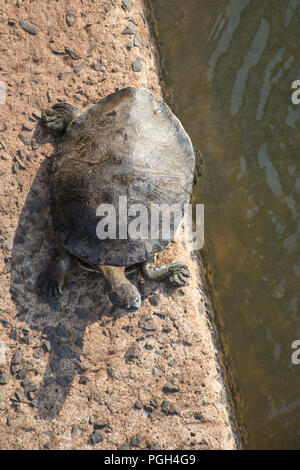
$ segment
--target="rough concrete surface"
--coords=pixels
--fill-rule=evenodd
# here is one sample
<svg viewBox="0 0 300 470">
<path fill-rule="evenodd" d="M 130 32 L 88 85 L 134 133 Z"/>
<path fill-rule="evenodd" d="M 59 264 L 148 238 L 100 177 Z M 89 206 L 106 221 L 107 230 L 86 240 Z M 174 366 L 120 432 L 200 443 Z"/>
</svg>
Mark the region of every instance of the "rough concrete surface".
<svg viewBox="0 0 300 470">
<path fill-rule="evenodd" d="M 75 266 L 70 274 L 62 296 L 50 305 L 39 293 L 36 284 L 39 273 L 56 254 L 56 242 L 49 220 L 49 185 L 53 148 L 50 143 L 38 145 L 36 139 L 41 109 L 60 101 L 69 101 L 83 109 L 116 89 L 131 85 L 144 87 L 161 96 L 148 28 L 140 0 L 131 1 L 113 0 L 80 0 L 67 1 L 4 0 L 0 7 L 0 84 L 6 88 L 6 102 L 0 105 L 0 255 L 0 449 L 7 449 L 206 449 L 236 449 L 229 408 L 208 320 L 203 285 L 198 273 L 197 261 L 180 241 L 171 243 L 162 258 L 186 260 L 192 274 L 190 285 L 182 289 L 172 289 L 166 285 L 144 280 L 140 272 L 130 275 L 142 293 L 143 303 L 139 311 L 128 313 L 117 311 L 113 313 L 101 275 L 88 273 Z"/>
</svg>

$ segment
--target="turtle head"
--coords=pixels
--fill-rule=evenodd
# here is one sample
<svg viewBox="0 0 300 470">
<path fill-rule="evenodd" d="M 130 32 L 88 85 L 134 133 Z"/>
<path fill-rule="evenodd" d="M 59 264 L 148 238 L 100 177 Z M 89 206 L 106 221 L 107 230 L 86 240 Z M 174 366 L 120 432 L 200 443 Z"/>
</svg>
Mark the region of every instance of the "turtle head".
<svg viewBox="0 0 300 470">
<path fill-rule="evenodd" d="M 109 293 L 109 297 L 112 303 L 116 306 L 120 308 L 125 309 L 129 311 L 138 309 L 141 305 L 141 297 L 138 289 L 128 281 L 127 282 L 118 286 L 118 289 L 112 289 Z"/>
</svg>

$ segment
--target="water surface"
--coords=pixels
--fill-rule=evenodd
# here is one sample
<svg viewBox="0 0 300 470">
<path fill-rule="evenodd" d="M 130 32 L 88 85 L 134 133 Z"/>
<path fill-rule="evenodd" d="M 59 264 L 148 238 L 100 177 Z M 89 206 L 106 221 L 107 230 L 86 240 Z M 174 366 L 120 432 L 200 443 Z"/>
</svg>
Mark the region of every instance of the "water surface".
<svg viewBox="0 0 300 470">
<path fill-rule="evenodd" d="M 190 135 L 195 146 L 202 150 L 205 162 L 205 172 L 195 190 L 196 201 L 205 204 L 205 251 L 208 255 L 209 265 L 208 275 L 213 289 L 216 322 L 230 368 L 229 374 L 234 382 L 233 394 L 244 429 L 244 446 L 255 449 L 285 449 L 300 448 L 300 366 L 292 363 L 292 342 L 300 337 L 299 293 L 300 279 L 300 239 L 299 201 L 300 185 L 299 156 L 300 141 L 299 132 L 300 107 L 291 103 L 292 82 L 300 78 L 299 52 L 300 48 L 300 0 L 166 0 L 152 0 L 165 67 L 168 73 L 168 86 L 171 93 L 171 105 Z"/>
</svg>

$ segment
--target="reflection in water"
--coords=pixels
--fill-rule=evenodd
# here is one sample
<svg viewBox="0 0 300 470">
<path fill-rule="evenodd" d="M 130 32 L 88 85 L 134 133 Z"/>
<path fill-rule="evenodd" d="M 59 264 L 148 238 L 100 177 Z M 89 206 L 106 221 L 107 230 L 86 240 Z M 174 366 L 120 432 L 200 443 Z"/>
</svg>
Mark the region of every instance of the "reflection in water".
<svg viewBox="0 0 300 470">
<path fill-rule="evenodd" d="M 209 277 L 213 287 L 217 323 L 222 327 L 220 334 L 231 364 L 231 374 L 235 384 L 235 395 L 245 427 L 246 445 L 251 448 L 300 448 L 300 366 L 292 363 L 292 342 L 300 337 L 299 293 L 300 259 L 299 241 L 300 237 L 299 202 L 300 185 L 299 164 L 299 132 L 300 106 L 292 103 L 292 83 L 300 77 L 299 49 L 300 45 L 299 28 L 300 0 L 184 0 L 152 0 L 168 76 L 172 105 L 189 133 L 195 146 L 201 148 L 206 164 L 206 171 L 195 191 L 197 201 L 205 204 L 205 248 L 209 261 Z"/>
</svg>

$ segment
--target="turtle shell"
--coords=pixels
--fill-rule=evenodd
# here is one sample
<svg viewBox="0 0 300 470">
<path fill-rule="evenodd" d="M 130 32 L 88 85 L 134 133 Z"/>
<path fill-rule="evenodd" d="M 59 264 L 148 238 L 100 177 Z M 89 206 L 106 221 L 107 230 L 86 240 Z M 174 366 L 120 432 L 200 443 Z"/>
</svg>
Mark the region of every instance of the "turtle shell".
<svg viewBox="0 0 300 470">
<path fill-rule="evenodd" d="M 126 266 L 144 261 L 165 247 L 173 237 L 180 222 L 171 217 L 170 237 L 162 233 L 162 223 L 155 235 L 149 230 L 137 236 L 138 227 L 133 225 L 137 230 L 129 231 L 130 223 L 136 224 L 143 211 L 148 211 L 147 228 L 152 217 L 151 209 L 162 213 L 162 209 L 177 204 L 182 210 L 189 201 L 193 182 L 194 164 L 195 159 L 192 144 L 180 121 L 175 117 L 166 104 L 156 99 L 152 93 L 142 88 L 127 87 L 106 97 L 90 107 L 69 125 L 56 153 L 51 180 L 51 213 L 53 225 L 57 236 L 65 248 L 74 255 L 89 264 L 98 265 Z M 104 224 L 105 218 L 111 234 L 106 238 L 99 234 L 99 221 Z M 115 223 L 109 224 L 115 212 Z M 104 212 L 108 205 L 111 212 Z M 135 208 L 141 208 L 140 212 Z"/>
</svg>

